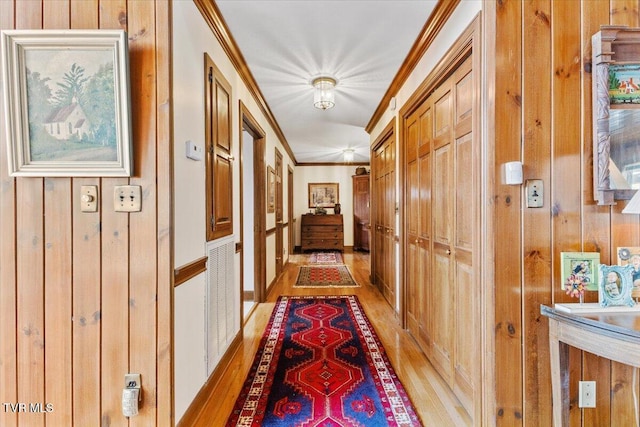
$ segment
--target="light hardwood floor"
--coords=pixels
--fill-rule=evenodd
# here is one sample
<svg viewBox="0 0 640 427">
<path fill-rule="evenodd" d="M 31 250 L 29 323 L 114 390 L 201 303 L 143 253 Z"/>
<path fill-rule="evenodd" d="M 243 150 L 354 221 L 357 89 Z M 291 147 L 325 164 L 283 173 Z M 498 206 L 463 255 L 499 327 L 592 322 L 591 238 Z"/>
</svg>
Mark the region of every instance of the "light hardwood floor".
<svg viewBox="0 0 640 427">
<path fill-rule="evenodd" d="M 245 324 L 242 344 L 198 416 L 194 426 L 224 426 L 227 418 L 233 407 L 251 365 L 259 343 L 278 296 L 283 295 L 337 295 L 356 294 L 384 347 L 395 370 L 411 399 L 415 409 L 425 426 L 465 426 L 472 425 L 469 417 L 409 334 L 401 328 L 399 322 L 392 309 L 379 292 L 369 281 L 369 255 L 357 252 L 353 253 L 346 252 L 343 256 L 354 278 L 362 286 L 355 288 L 294 288 L 299 266 L 304 264 L 309 255 L 292 255 L 281 277 L 268 292 L 268 301 L 257 306 Z"/>
</svg>

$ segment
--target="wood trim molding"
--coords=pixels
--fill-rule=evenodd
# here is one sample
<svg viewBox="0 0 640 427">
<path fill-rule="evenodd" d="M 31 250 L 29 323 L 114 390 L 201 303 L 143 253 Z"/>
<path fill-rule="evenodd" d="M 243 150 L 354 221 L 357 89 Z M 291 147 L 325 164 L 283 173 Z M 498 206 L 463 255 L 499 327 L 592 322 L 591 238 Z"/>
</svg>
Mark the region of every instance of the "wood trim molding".
<svg viewBox="0 0 640 427">
<path fill-rule="evenodd" d="M 296 166 L 369 166 L 371 162 L 357 162 L 345 163 L 347 162 L 336 163 L 322 162 L 324 163 L 316 162 L 299 162 L 301 163 L 296 163 Z"/>
<path fill-rule="evenodd" d="M 174 272 L 174 288 L 184 283 L 194 277 L 206 271 L 207 267 L 206 265 L 207 261 L 207 257 L 202 257 L 182 266 L 175 269 Z"/>
<path fill-rule="evenodd" d="M 246 85 L 248 90 L 251 94 L 268 121 L 288 154 L 295 164 L 298 164 L 285 136 L 269 107 L 252 74 L 239 48 L 227 26 L 219 10 L 214 1 L 202 0 L 194 0 L 194 3 L 211 29 L 240 76 Z"/>
<path fill-rule="evenodd" d="M 425 24 L 420 34 L 414 43 L 404 61 L 381 100 L 378 106 L 365 129 L 366 133 L 371 133 L 373 129 L 384 113 L 389 104 L 391 98 L 395 96 L 406 81 L 424 54 L 431 45 L 439 33 L 458 5 L 461 0 L 439 1 L 428 20 Z"/>
<path fill-rule="evenodd" d="M 478 47 L 474 45 L 474 36 L 477 37 L 476 21 L 474 20 L 461 34 L 448 51 L 428 75 L 420 84 L 399 110 L 399 115 L 402 122 L 430 95 L 431 91 L 437 87 L 471 54 L 473 49 Z"/>
<path fill-rule="evenodd" d="M 268 229 L 266 231 L 266 235 L 268 236 L 272 235 L 276 233 L 277 229 L 275 226 L 274 228 Z"/>
</svg>

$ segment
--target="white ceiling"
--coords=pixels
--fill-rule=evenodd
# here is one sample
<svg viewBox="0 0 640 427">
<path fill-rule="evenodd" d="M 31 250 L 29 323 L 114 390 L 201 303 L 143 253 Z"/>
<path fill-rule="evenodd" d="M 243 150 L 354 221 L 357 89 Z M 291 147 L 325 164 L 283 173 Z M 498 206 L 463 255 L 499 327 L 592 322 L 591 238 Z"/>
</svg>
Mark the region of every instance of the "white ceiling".
<svg viewBox="0 0 640 427">
<path fill-rule="evenodd" d="M 354 162 L 369 162 L 369 136 L 364 130 L 389 86 L 436 4 L 437 0 L 215 0 L 257 83 L 299 163 L 316 162 L 344 162 L 342 152 L 346 147 L 355 149 Z M 335 107 L 325 111 L 314 108 L 312 79 L 321 75 L 328 75 L 337 79 Z"/>
</svg>

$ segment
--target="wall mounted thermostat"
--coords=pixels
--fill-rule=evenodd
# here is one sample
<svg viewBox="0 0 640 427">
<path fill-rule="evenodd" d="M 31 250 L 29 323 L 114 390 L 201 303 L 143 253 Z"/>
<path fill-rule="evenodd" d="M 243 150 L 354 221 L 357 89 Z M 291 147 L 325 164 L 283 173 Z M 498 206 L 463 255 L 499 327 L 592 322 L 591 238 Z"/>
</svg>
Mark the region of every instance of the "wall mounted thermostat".
<svg viewBox="0 0 640 427">
<path fill-rule="evenodd" d="M 523 183 L 523 175 L 522 162 L 518 161 L 511 161 L 513 162 L 508 162 L 503 165 L 503 180 L 504 184 L 509 185 L 519 185 Z"/>
<path fill-rule="evenodd" d="M 199 161 L 203 160 L 203 150 L 202 146 L 199 146 L 190 140 L 185 142 L 186 148 L 186 157 L 193 160 Z"/>
</svg>

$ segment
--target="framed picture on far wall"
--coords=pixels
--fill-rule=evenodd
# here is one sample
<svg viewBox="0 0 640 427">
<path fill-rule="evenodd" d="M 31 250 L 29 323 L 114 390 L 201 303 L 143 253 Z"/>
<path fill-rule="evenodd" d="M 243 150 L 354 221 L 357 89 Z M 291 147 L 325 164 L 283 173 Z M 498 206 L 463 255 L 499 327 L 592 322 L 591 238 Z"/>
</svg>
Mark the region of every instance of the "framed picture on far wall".
<svg viewBox="0 0 640 427">
<path fill-rule="evenodd" d="M 1 39 L 8 149 L 8 168 L 11 176 L 132 176 L 132 166 L 128 39 L 124 30 L 3 30 L 0 35 Z"/>
<path fill-rule="evenodd" d="M 586 289 L 590 291 L 598 291 L 599 277 L 600 252 L 561 252 L 561 286 L 563 290 L 566 282 L 570 275 L 573 274 L 584 277 L 586 285 Z"/>
<path fill-rule="evenodd" d="M 339 202 L 339 183 L 308 183 L 309 199 L 309 208 L 334 208 L 335 204 Z"/>
<path fill-rule="evenodd" d="M 270 166 L 267 166 L 267 213 L 275 213 L 275 204 L 276 204 L 275 200 L 276 196 L 275 197 L 276 187 L 276 174 L 274 168 Z"/>
</svg>

